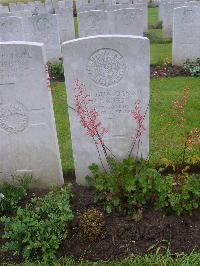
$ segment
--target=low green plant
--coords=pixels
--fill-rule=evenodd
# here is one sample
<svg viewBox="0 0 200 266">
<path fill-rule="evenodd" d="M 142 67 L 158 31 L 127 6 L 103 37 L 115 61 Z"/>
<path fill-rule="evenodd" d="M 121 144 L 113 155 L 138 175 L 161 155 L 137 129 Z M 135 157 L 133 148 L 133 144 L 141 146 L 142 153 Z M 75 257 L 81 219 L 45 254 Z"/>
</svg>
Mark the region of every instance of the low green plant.
<svg viewBox="0 0 200 266">
<path fill-rule="evenodd" d="M 157 24 L 152 25 L 150 23 L 148 28 L 151 29 L 162 29 L 162 21 L 158 21 L 158 22 L 155 23 Z"/>
<path fill-rule="evenodd" d="M 165 38 L 161 36 L 160 36 L 152 31 L 151 32 L 147 32 L 145 33 L 145 37 L 147 37 L 150 41 L 150 43 L 167 44 L 172 42 L 172 39 L 170 38 Z"/>
<path fill-rule="evenodd" d="M 198 208 L 200 201 L 200 176 L 192 175 L 187 175 L 189 176 L 185 176 L 185 177 L 181 183 L 181 185 L 179 182 L 174 184 L 173 190 L 174 191 L 168 194 L 168 198 L 169 204 L 173 211 L 174 211 L 179 215 L 185 211 L 189 212 L 191 214 L 193 209 Z"/>
<path fill-rule="evenodd" d="M 43 198 L 33 198 L 29 204 L 23 209 L 18 207 L 16 217 L 7 217 L 5 216 L 0 219 L 4 224 L 5 228 L 5 232 L 3 238 L 8 239 L 3 248 L 7 251 L 13 251 L 21 257 L 27 260 L 32 258 L 36 259 L 40 259 L 46 263 L 55 258 L 55 254 L 62 240 L 68 236 L 68 222 L 73 219 L 73 214 L 70 206 L 71 192 L 71 186 L 70 184 L 60 189 L 57 189 L 52 191 Z"/>
<path fill-rule="evenodd" d="M 91 166 L 89 168 L 93 176 L 87 176 L 86 178 L 89 184 L 94 186 L 96 191 L 95 201 L 102 203 L 105 210 L 110 213 L 114 210 L 120 211 L 124 211 L 131 213 L 149 200 L 153 194 L 153 185 L 152 180 L 160 177 L 159 173 L 154 169 L 149 168 L 147 162 L 143 161 L 139 162 L 130 157 L 127 159 L 125 159 L 121 162 L 117 162 L 116 160 L 110 159 L 110 163 L 111 169 L 109 172 L 102 171 L 98 166 L 94 164 Z"/>
<path fill-rule="evenodd" d="M 60 62 L 52 64 L 53 63 L 48 63 L 48 67 L 50 79 L 53 80 L 60 81 L 64 81 L 64 69 L 63 62 L 60 58 Z"/>
<path fill-rule="evenodd" d="M 195 77 L 200 77 L 200 58 L 195 59 L 197 60 L 192 61 L 188 59 L 183 65 L 183 69 L 192 76 Z"/>
<path fill-rule="evenodd" d="M 151 0 L 148 2 L 148 8 L 154 8 L 158 7 L 158 4 L 157 4 Z"/>
<path fill-rule="evenodd" d="M 95 202 L 100 202 L 107 213 L 111 213 L 113 211 L 126 212 L 133 215 L 147 203 L 151 203 L 154 205 L 155 209 L 168 208 L 175 212 L 179 215 L 186 211 L 191 213 L 193 209 L 199 207 L 200 197 L 200 179 L 196 176 L 190 176 L 185 174 L 183 180 L 178 180 L 176 175 L 170 175 L 162 176 L 160 172 L 155 169 L 150 167 L 146 161 L 137 161 L 132 158 L 128 158 L 120 162 L 110 159 L 111 170 L 109 172 L 103 171 L 95 164 L 89 167 L 92 173 L 92 176 L 87 176 L 86 178 L 89 184 L 95 186 Z"/>
<path fill-rule="evenodd" d="M 16 210 L 18 206 L 20 201 L 27 195 L 27 192 L 32 181 L 32 177 L 30 176 L 25 176 L 23 177 L 13 177 L 12 183 L 8 183 L 6 182 L 1 184 L 0 187 L 0 213 L 9 213 Z"/>
</svg>

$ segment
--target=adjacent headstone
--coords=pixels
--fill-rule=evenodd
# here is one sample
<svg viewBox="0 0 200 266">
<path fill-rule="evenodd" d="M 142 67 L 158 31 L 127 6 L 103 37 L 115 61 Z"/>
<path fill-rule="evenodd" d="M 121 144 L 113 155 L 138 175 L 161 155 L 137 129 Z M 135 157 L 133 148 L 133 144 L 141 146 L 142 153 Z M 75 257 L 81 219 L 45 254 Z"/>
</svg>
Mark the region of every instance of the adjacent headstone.
<svg viewBox="0 0 200 266">
<path fill-rule="evenodd" d="M 45 45 L 47 56 L 47 60 L 51 62 L 57 62 L 61 56 L 60 38 L 58 25 L 57 16 L 52 14 L 40 14 L 42 15 L 33 16 L 28 18 L 25 27 L 26 40 L 28 41 L 39 42 L 46 44 Z"/>
<path fill-rule="evenodd" d="M 8 12 L 6 13 L 0 13 L 0 18 L 3 17 L 15 16 L 14 13 Z"/>
<path fill-rule="evenodd" d="M 143 22 L 142 24 L 143 14 L 142 10 L 138 9 L 130 8 L 125 9 L 121 9 L 113 11 L 93 10 L 79 13 L 78 16 L 79 33 L 79 37 L 85 37 L 90 36 L 110 34 L 133 35 L 143 36 L 145 29 Z"/>
<path fill-rule="evenodd" d="M 17 7 L 16 3 L 9 3 L 9 8 L 10 12 L 14 12 L 17 11 Z"/>
<path fill-rule="evenodd" d="M 47 86 L 47 78 L 45 70 L 46 61 L 42 44 L 19 42 L 10 42 L 6 43 L 0 43 L 0 140 L 0 181 L 10 181 L 12 176 L 31 176 L 38 181 L 32 184 L 38 187 L 48 187 L 52 185 L 63 185 L 63 180 L 54 120 L 51 96 Z"/>
<path fill-rule="evenodd" d="M 54 10 L 55 10 L 59 8 L 58 0 L 52 0 L 52 6 Z"/>
<path fill-rule="evenodd" d="M 58 18 L 58 22 L 59 28 L 60 38 L 61 42 L 63 42 L 74 39 L 75 37 L 74 20 L 73 13 L 73 9 L 71 8 L 61 8 L 56 10 L 56 14 Z"/>
<path fill-rule="evenodd" d="M 18 17 L 6 16 L 8 17 L 0 17 L 0 40 L 1 42 L 12 41 L 23 41 L 24 39 L 24 31 L 22 23 L 22 19 Z"/>
<path fill-rule="evenodd" d="M 9 12 L 9 10 L 8 6 L 0 6 L 0 15 L 1 13 L 5 13 Z"/>
<path fill-rule="evenodd" d="M 23 3 L 17 3 L 17 10 L 15 11 L 21 11 L 25 9 L 25 4 Z"/>
<path fill-rule="evenodd" d="M 79 33 L 79 37 L 85 37 L 89 36 L 100 35 L 109 34 L 110 30 L 109 16 L 108 12 L 107 12 L 100 10 L 92 10 L 90 11 L 82 12 L 78 13 L 78 21 Z"/>
<path fill-rule="evenodd" d="M 132 36 L 109 35 L 105 36 L 97 36 L 78 39 L 64 43 L 62 48 L 65 70 L 65 79 L 67 91 L 68 106 L 70 106 L 69 111 L 71 133 L 73 150 L 73 155 L 75 166 L 76 179 L 79 184 L 85 185 L 85 176 L 89 174 L 88 166 L 95 163 L 101 166 L 100 155 L 103 164 L 106 168 L 106 162 L 100 142 L 93 141 L 92 132 L 90 137 L 87 133 L 87 123 L 93 123 L 89 116 L 85 121 L 81 120 L 82 113 L 79 109 L 79 105 L 85 97 L 88 101 L 87 111 L 92 115 L 95 107 L 97 112 L 95 125 L 99 124 L 109 132 L 101 137 L 103 142 L 118 159 L 123 159 L 128 155 L 132 147 L 134 147 L 130 155 L 134 156 L 147 158 L 149 153 L 149 139 L 148 135 L 149 129 L 148 113 L 149 97 L 149 43 L 148 38 Z M 140 140 L 135 138 L 138 127 L 132 116 L 136 101 L 140 104 L 140 113 L 145 117 L 144 122 L 145 131 Z M 108 155 L 112 156 L 108 149 L 107 151 Z M 78 86 L 81 90 L 76 90 Z M 138 142 L 140 144 L 138 151 Z M 70 64 L 70 71 L 68 67 Z M 132 146 L 135 142 L 137 144 Z"/>
<path fill-rule="evenodd" d="M 182 65 L 187 59 L 194 60 L 200 57 L 200 15 L 199 17 L 200 11 L 200 6 L 197 7 L 193 6 L 189 7 L 191 6 L 185 7 L 187 6 L 183 7 L 177 8 L 174 11 L 173 37 L 173 47 L 172 51 L 173 55 L 173 64 L 176 65 Z"/>
<path fill-rule="evenodd" d="M 180 7 L 189 4 L 179 0 L 180 1 L 170 2 L 165 2 L 163 8 L 162 17 L 163 33 L 164 37 L 172 37 L 173 33 L 173 24 L 174 8 Z"/>
<path fill-rule="evenodd" d="M 96 5 L 88 4 L 80 6 L 77 7 L 77 13 L 79 13 L 92 10 L 96 10 Z"/>
<path fill-rule="evenodd" d="M 46 8 L 45 7 L 44 3 L 43 3 L 36 1 L 35 0 L 34 14 L 43 14 L 47 12 Z"/>
<path fill-rule="evenodd" d="M 144 26 L 142 22 L 143 14 L 142 15 L 142 10 L 138 9 L 131 8 L 127 8 L 127 9 L 118 10 L 111 12 L 109 12 L 110 14 L 113 18 L 113 22 L 111 26 L 111 30 L 110 34 L 133 35 L 142 36 L 143 36 L 144 30 Z"/>
<path fill-rule="evenodd" d="M 52 2 L 51 0 L 47 1 L 45 1 L 45 8 L 48 13 L 52 14 L 54 12 Z"/>
</svg>

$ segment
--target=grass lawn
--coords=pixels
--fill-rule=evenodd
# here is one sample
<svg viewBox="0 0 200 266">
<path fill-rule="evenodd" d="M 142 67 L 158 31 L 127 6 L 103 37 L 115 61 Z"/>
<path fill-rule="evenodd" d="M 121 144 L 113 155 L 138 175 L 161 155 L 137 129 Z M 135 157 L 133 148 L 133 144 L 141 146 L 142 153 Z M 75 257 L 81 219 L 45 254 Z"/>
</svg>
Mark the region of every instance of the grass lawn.
<svg viewBox="0 0 200 266">
<path fill-rule="evenodd" d="M 181 151 L 179 147 L 180 139 L 180 132 L 166 126 L 166 123 L 170 122 L 170 119 L 161 119 L 161 115 L 166 113 L 166 111 L 170 109 L 171 103 L 182 92 L 183 88 L 187 85 L 191 88 L 189 101 L 186 115 L 188 122 L 188 126 L 186 130 L 199 126 L 200 109 L 199 100 L 199 79 L 190 77 L 179 77 L 175 78 L 169 78 L 158 80 L 151 80 L 151 97 L 150 120 L 150 141 L 151 161 L 158 165 L 160 158 L 166 157 L 179 162 L 180 158 L 176 156 Z M 64 82 L 53 82 L 52 85 L 56 123 L 61 155 L 63 170 L 65 172 L 73 169 L 73 163 L 71 143 L 70 137 L 69 122 L 67 114 L 67 109 L 65 87 Z M 195 152 L 191 151 L 191 155 Z"/>
<path fill-rule="evenodd" d="M 158 15 L 158 9 L 157 7 L 155 8 L 148 8 L 148 21 L 149 25 L 154 26 L 159 22 Z"/>
<path fill-rule="evenodd" d="M 133 258 L 125 259 L 121 261 L 99 262 L 90 262 L 84 261 L 76 262 L 72 259 L 68 258 L 64 258 L 52 264 L 52 265 L 57 266 L 111 266 L 163 266 L 199 266 L 200 264 L 200 255 L 197 253 L 193 253 L 189 255 L 183 255 L 177 256 L 177 259 L 171 258 L 173 257 L 169 254 L 162 256 L 158 254 L 150 254 Z M 25 263 L 19 265 L 23 266 L 46 266 L 42 263 Z"/>
<path fill-rule="evenodd" d="M 161 65 L 165 62 L 166 58 L 169 62 L 172 62 L 172 45 L 171 43 L 163 44 L 154 43 L 150 45 L 150 61 L 151 65 Z"/>
</svg>

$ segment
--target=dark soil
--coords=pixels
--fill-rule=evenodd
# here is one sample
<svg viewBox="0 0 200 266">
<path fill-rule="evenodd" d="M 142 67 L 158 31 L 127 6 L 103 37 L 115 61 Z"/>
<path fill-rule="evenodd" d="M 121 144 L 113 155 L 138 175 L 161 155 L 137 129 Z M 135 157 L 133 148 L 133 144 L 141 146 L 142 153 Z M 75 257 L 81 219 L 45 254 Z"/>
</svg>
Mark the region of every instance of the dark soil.
<svg viewBox="0 0 200 266">
<path fill-rule="evenodd" d="M 136 254 L 141 254 L 152 251 L 154 252 L 159 249 L 161 252 L 165 252 L 168 247 L 171 250 L 172 254 L 184 252 L 188 253 L 194 250 L 200 250 L 200 208 L 194 210 L 192 216 L 186 215 L 178 216 L 160 211 L 155 211 L 150 205 L 143 210 L 143 216 L 140 221 L 136 221 L 127 216 L 123 216 L 116 213 L 109 215 L 104 214 L 105 220 L 105 225 L 100 235 L 95 239 L 89 240 L 86 238 L 81 238 L 80 235 L 77 224 L 77 217 L 83 212 L 89 208 L 94 207 L 102 211 L 101 208 L 93 203 L 93 192 L 92 188 L 79 186 L 74 183 L 74 176 L 74 173 L 68 173 L 65 177 L 66 181 L 73 182 L 74 184 L 73 189 L 74 196 L 72 202 L 73 209 L 75 214 L 75 218 L 69 229 L 69 238 L 62 243 L 57 255 L 58 257 L 65 256 L 70 256 L 79 259 L 85 259 L 95 261 L 102 260 L 119 259 Z M 26 199 L 22 203 L 22 207 L 29 201 L 32 195 L 42 196 L 46 194 L 48 190 L 34 190 L 29 193 Z M 12 261 L 19 262 L 19 259 L 11 254 L 2 254 L 0 256 L 0 262 L 5 262 Z M 3 229 L 2 224 L 0 229 L 2 234 Z M 0 239 L 0 244 L 2 244 L 4 240 Z"/>
<path fill-rule="evenodd" d="M 176 66 L 165 64 L 164 64 L 160 66 L 158 65 L 151 65 L 150 70 L 150 75 L 151 79 L 156 78 L 176 77 L 179 76 L 190 76 L 190 73 L 186 72 L 181 66 Z"/>
</svg>

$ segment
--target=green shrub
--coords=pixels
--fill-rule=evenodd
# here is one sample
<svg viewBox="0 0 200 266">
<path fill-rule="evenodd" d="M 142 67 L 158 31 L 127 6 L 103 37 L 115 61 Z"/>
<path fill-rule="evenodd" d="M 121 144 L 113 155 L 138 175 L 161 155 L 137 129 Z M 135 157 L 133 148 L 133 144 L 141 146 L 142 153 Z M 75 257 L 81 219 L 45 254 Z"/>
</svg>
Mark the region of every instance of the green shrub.
<svg viewBox="0 0 200 266">
<path fill-rule="evenodd" d="M 194 208 L 198 208 L 200 200 L 200 176 L 190 175 L 185 178 L 182 184 L 175 185 L 172 193 L 168 195 L 168 200 L 171 207 L 178 215 L 184 212 L 185 211 L 189 212 L 191 215 L 191 213 Z"/>
<path fill-rule="evenodd" d="M 192 61 L 188 59 L 184 64 L 183 67 L 184 71 L 185 71 L 191 75 L 191 76 L 200 77 L 200 58 L 198 58 L 194 61 Z"/>
<path fill-rule="evenodd" d="M 48 62 L 48 67 L 50 79 L 53 80 L 60 81 L 64 81 L 64 69 L 63 62 L 61 59 L 59 63 L 53 63 L 55 64 L 49 63 Z"/>
<path fill-rule="evenodd" d="M 158 7 L 158 3 L 157 5 L 154 1 L 150 0 L 148 3 L 148 8 L 154 8 Z"/>
<path fill-rule="evenodd" d="M 0 185 L 0 213 L 9 213 L 17 209 L 19 203 L 22 198 L 26 196 L 29 188 L 30 182 L 31 184 L 32 177 L 25 176 L 23 177 L 13 177 L 13 181 L 11 184 L 7 183 L 6 182 Z"/>
<path fill-rule="evenodd" d="M 5 232 L 3 237 L 8 240 L 4 245 L 4 249 L 8 251 L 13 251 L 25 259 L 30 259 L 34 256 L 35 259 L 42 259 L 45 263 L 53 259 L 62 239 L 66 238 L 68 234 L 68 222 L 73 219 L 73 214 L 70 206 L 71 190 L 71 185 L 52 191 L 43 198 L 33 198 L 30 203 L 24 209 L 18 208 L 16 215 L 16 217 L 2 217 L 0 220 L 5 224 Z"/>
<path fill-rule="evenodd" d="M 199 207 L 200 197 L 200 179 L 196 176 L 189 176 L 185 175 L 182 182 L 176 182 L 177 178 L 176 175 L 161 176 L 161 174 L 157 170 L 150 167 L 146 161 L 137 162 L 132 157 L 124 160 L 121 162 L 117 162 L 113 160 L 110 160 L 111 170 L 107 172 L 100 170 L 98 166 L 94 164 L 88 168 L 92 171 L 92 176 L 87 176 L 86 179 L 89 183 L 95 187 L 95 201 L 100 203 L 107 212 L 110 213 L 115 210 L 121 212 L 126 212 L 130 214 L 134 214 L 137 211 L 142 208 L 142 206 L 148 203 L 152 203 L 156 209 L 169 208 L 177 213 L 178 215 L 186 211 L 190 213 L 195 208 Z"/>
</svg>

